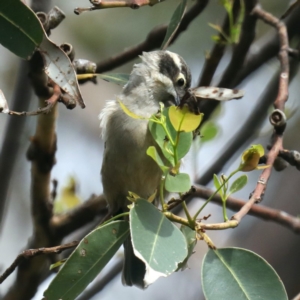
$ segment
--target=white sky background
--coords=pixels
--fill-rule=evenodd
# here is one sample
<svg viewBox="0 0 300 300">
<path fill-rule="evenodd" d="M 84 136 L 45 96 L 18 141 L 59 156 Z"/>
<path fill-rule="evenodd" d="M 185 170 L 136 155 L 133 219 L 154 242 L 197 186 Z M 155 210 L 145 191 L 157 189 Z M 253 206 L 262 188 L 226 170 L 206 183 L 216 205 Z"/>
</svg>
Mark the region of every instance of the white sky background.
<svg viewBox="0 0 300 300">
<path fill-rule="evenodd" d="M 76 50 L 76 58 L 84 58 L 96 61 L 106 58 L 142 41 L 147 33 L 156 25 L 167 22 L 176 6 L 177 1 L 170 1 L 151 7 L 145 7 L 138 10 L 125 9 L 106 10 L 87 13 L 77 16 L 73 14 L 73 9 L 78 6 L 90 6 L 89 1 L 57 1 L 53 2 L 66 13 L 67 18 L 53 33 L 51 37 L 58 45 L 64 42 L 72 43 Z M 57 129 L 58 142 L 57 161 L 51 176 L 59 181 L 60 187 L 66 183 L 69 176 L 75 176 L 79 183 L 79 195 L 85 200 L 93 193 L 101 193 L 100 172 L 103 146 L 100 137 L 98 115 L 106 100 L 113 98 L 120 90 L 119 86 L 98 80 L 98 85 L 88 84 L 80 87 L 87 106 L 84 110 L 78 107 L 71 111 L 60 105 Z M 34 133 L 35 117 L 28 117 L 23 137 L 21 153 L 15 166 L 13 179 L 11 183 L 4 225 L 1 231 L 0 242 L 0 270 L 5 270 L 26 244 L 32 233 L 30 218 L 29 186 L 30 182 L 30 165 L 24 154 L 29 144 L 28 139 Z M 200 289 L 200 272 L 202 257 L 208 248 L 202 243 L 197 243 L 197 252 L 191 259 L 189 270 L 177 273 L 168 278 L 159 280 L 145 291 L 141 291 L 135 288 L 124 288 L 119 277 L 101 292 L 101 299 L 105 300 L 118 299 L 162 299 L 199 299 Z M 241 100 L 229 102 L 223 105 L 223 114 L 216 120 L 223 132 L 218 138 L 202 147 L 197 157 L 198 172 L 202 172 L 220 152 L 224 144 L 232 137 L 249 114 L 279 63 L 275 60 L 252 77 L 250 81 L 241 85 L 245 92 L 245 97 Z M 216 12 L 216 0 L 208 7 L 207 12 L 193 22 L 187 32 L 182 34 L 170 50 L 181 54 L 191 67 L 194 85 L 197 81 L 205 58 L 204 51 L 211 49 L 212 43 L 209 37 L 215 33 L 206 23 L 221 23 L 223 19 L 220 6 Z M 1 88 L 9 101 L 12 96 L 17 67 L 17 58 L 0 46 L 0 70 Z M 236 241 L 233 235 L 236 231 L 216 232 L 209 234 L 219 246 L 234 246 Z M 238 229 L 238 237 L 248 230 L 256 219 L 247 216 Z M 254 180 L 238 195 L 246 200 L 259 173 L 248 176 Z M 190 156 L 185 161 L 185 168 L 193 175 L 195 160 Z M 8 116 L 0 114 L 0 142 L 3 137 L 3 130 Z M 112 72 L 128 73 L 132 69 L 133 61 Z M 221 218 L 221 207 L 212 206 L 205 211 L 216 213 L 213 218 Z M 0 294 L 4 294 L 14 278 L 15 272 L 0 288 Z M 300 86 L 294 83 L 289 102 L 295 101 Z M 218 75 L 226 65 L 226 58 L 221 64 L 216 76 L 218 82 Z M 238 159 L 230 162 L 232 171 L 238 164 Z M 45 287 L 44 285 L 34 299 L 40 299 Z M 262 2 L 267 10 L 270 3 L 266 0 Z M 298 122 L 299 114 L 297 113 L 292 122 Z M 268 140 L 261 138 L 259 142 L 266 144 Z M 35 98 L 31 109 L 36 107 Z M 273 181 L 280 180 L 280 175 Z M 292 173 L 299 177 L 299 173 Z M 194 35 L 188 34 L 190 30 Z"/>
</svg>

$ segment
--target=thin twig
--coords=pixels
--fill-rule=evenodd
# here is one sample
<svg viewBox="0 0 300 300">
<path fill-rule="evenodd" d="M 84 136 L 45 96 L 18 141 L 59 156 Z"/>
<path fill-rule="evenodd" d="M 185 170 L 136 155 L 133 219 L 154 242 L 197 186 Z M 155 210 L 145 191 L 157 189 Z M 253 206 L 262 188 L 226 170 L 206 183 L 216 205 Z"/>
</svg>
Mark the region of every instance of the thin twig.
<svg viewBox="0 0 300 300">
<path fill-rule="evenodd" d="M 19 112 L 10 110 L 8 114 L 12 115 L 21 116 L 34 116 L 42 114 L 47 114 L 51 111 L 54 106 L 58 101 L 60 98 L 61 94 L 61 90 L 59 86 L 52 81 L 50 83 L 53 88 L 53 93 L 51 97 L 47 100 L 45 101 L 47 105 L 46 106 L 42 108 L 38 108 L 38 110 L 30 112 L 22 111 L 24 112 Z"/>
<path fill-rule="evenodd" d="M 261 205 L 254 204 L 249 211 L 248 214 L 265 220 L 274 222 L 282 225 L 294 231 L 295 233 L 300 234 L 300 219 L 285 212 L 280 210 L 278 210 Z M 226 207 L 235 211 L 239 210 L 248 202 L 231 196 L 227 199 L 226 203 Z M 214 191 L 203 186 L 196 185 L 195 188 L 196 190 L 193 198 L 197 197 L 207 199 L 214 193 Z M 212 198 L 211 203 L 215 203 L 222 206 L 222 201 L 221 196 L 217 195 Z M 214 228 L 209 228 L 205 227 L 205 229 L 212 229 Z M 211 224 L 204 224 L 209 226 L 213 224 Z"/>
<path fill-rule="evenodd" d="M 160 47 L 163 41 L 167 31 L 167 25 L 162 25 L 151 30 L 147 36 L 146 40 L 141 43 L 137 45 L 127 49 L 121 53 L 111 57 L 98 63 L 96 73 L 100 73 L 108 71 L 126 63 L 140 55 L 143 51 L 147 52 Z M 170 43 L 171 44 L 176 40 L 180 33 L 186 30 L 189 25 L 203 10 L 206 6 L 209 0 L 197 0 L 194 5 L 190 8 L 184 16 L 176 33 L 174 37 Z"/>
<path fill-rule="evenodd" d="M 167 206 L 168 204 L 167 210 L 171 210 L 178 205 L 187 199 L 193 196 L 195 192 L 196 191 L 194 186 L 192 186 L 190 190 L 187 192 L 181 195 L 182 196 L 178 199 L 173 198 L 168 201 Z"/>
<path fill-rule="evenodd" d="M 160 2 L 165 1 L 163 0 L 90 0 L 93 6 L 86 8 L 75 8 L 74 13 L 78 15 L 84 12 L 110 8 L 127 7 L 134 9 L 138 9 L 142 6 L 152 6 Z"/>
<path fill-rule="evenodd" d="M 73 241 L 73 242 L 53 247 L 46 248 L 30 249 L 25 250 L 20 254 L 17 257 L 14 261 L 5 271 L 1 276 L 0 274 L 0 284 L 4 282 L 9 275 L 12 274 L 16 267 L 20 265 L 22 261 L 33 257 L 38 255 L 45 254 L 57 254 L 67 249 L 73 248 L 77 246 L 79 242 L 77 241 Z"/>
</svg>

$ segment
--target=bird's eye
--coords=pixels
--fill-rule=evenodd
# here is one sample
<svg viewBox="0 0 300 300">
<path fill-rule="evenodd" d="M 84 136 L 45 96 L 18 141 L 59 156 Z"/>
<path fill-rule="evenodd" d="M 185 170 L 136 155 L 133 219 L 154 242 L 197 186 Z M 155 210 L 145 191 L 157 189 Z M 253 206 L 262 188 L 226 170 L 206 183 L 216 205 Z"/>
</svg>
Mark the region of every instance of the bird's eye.
<svg viewBox="0 0 300 300">
<path fill-rule="evenodd" d="M 181 73 L 177 79 L 177 84 L 179 87 L 183 87 L 185 84 L 186 83 L 185 79 Z"/>
</svg>

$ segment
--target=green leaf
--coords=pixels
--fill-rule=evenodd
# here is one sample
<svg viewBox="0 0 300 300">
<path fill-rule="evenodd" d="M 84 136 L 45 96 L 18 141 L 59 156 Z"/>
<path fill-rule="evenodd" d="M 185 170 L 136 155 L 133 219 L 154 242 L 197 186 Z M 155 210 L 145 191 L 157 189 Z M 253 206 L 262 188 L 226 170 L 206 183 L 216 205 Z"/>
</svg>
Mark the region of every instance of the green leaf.
<svg viewBox="0 0 300 300">
<path fill-rule="evenodd" d="M 169 161 L 172 166 L 175 166 L 174 158 L 171 154 L 166 151 L 166 147 L 171 150 L 173 149 L 170 144 L 166 139 L 166 134 L 162 126 L 152 121 L 149 121 L 149 129 L 154 139 L 161 149 L 165 158 Z M 179 135 L 179 141 L 177 147 L 177 156 L 179 160 L 185 156 L 188 152 L 192 144 L 192 138 L 193 140 L 192 132 L 181 132 Z M 168 116 L 168 112 L 169 108 L 165 108 L 163 111 L 163 114 L 166 118 L 166 126 L 173 140 L 175 140 L 177 133 L 171 123 Z"/>
<path fill-rule="evenodd" d="M 165 149 L 168 148 L 171 152 L 171 147 L 169 142 L 166 141 L 166 134 L 162 126 L 150 120 L 148 124 L 150 132 L 151 132 L 153 138 L 157 144 L 158 144 L 162 151 L 165 158 L 169 161 L 172 166 L 174 166 L 174 157 Z"/>
<path fill-rule="evenodd" d="M 191 187 L 191 183 L 189 175 L 185 173 L 180 173 L 176 175 L 171 175 L 169 172 L 166 176 L 165 183 L 165 189 L 170 192 L 183 193 L 189 191 Z"/>
<path fill-rule="evenodd" d="M 171 222 L 153 205 L 147 201 L 142 199 L 140 199 L 135 202 L 133 207 L 130 211 L 130 226 L 132 242 L 135 255 L 143 261 L 146 265 L 146 274 L 144 280 L 146 286 L 152 283 L 162 276 L 166 277 L 172 273 L 178 268 L 178 264 L 185 260 L 188 254 L 186 241 L 181 231 Z"/>
<path fill-rule="evenodd" d="M 272 267 L 260 256 L 248 250 L 239 248 L 226 248 L 215 250 L 209 250 L 204 259 L 202 267 L 202 282 L 204 294 L 207 300 L 255 300 L 259 299 L 288 300 L 287 295 L 281 280 Z"/>
<path fill-rule="evenodd" d="M 125 221 L 115 221 L 109 223 L 94 230 L 86 236 L 83 239 L 65 263 L 51 283 L 47 290 L 44 292 L 44 296 L 49 300 L 56 300 L 60 299 L 67 300 L 72 300 L 76 298 L 99 273 L 110 260 L 128 236 L 129 232 L 129 224 Z"/>
<path fill-rule="evenodd" d="M 158 165 L 161 169 L 163 173 L 167 172 L 169 169 L 169 168 L 165 166 L 157 150 L 154 146 L 150 146 L 149 148 L 148 146 L 147 152 L 146 152 L 148 156 L 150 156 Z"/>
<path fill-rule="evenodd" d="M 213 177 L 213 182 L 216 189 L 217 190 L 221 187 L 222 183 L 221 182 L 216 174 L 214 174 Z M 223 191 L 224 187 L 222 188 L 218 191 L 218 193 L 221 197 L 223 200 L 224 195 Z"/>
<path fill-rule="evenodd" d="M 216 189 L 219 189 L 221 185 L 221 182 L 220 182 L 218 177 L 215 173 L 213 176 L 213 182 Z"/>
<path fill-rule="evenodd" d="M 185 269 L 188 267 L 188 260 L 194 252 L 194 249 L 197 243 L 196 232 L 189 227 L 182 225 L 180 228 L 180 229 L 184 236 L 185 237 L 188 249 L 188 254 L 186 258 L 183 262 L 178 265 L 178 267 L 177 271 L 180 269 L 184 270 Z"/>
<path fill-rule="evenodd" d="M 118 85 L 124 86 L 129 80 L 130 75 L 129 74 L 117 73 L 112 73 L 108 74 L 93 74 L 98 76 L 102 79 L 106 81 L 114 83 Z"/>
<path fill-rule="evenodd" d="M 220 130 L 216 123 L 211 121 L 208 121 L 204 123 L 201 129 L 201 140 L 200 138 L 201 143 L 204 143 L 210 141 L 216 137 Z"/>
<path fill-rule="evenodd" d="M 178 160 L 179 160 L 185 156 L 188 152 L 192 144 L 193 136 L 192 132 L 180 132 L 179 136 L 179 140 L 177 146 L 177 154 Z M 171 108 L 168 108 L 164 109 L 163 113 L 166 118 L 166 120 L 167 128 L 171 135 L 173 140 L 175 140 L 177 135 L 177 131 L 176 131 L 171 123 L 169 116 L 169 109 Z"/>
<path fill-rule="evenodd" d="M 179 135 L 179 141 L 177 147 L 177 155 L 179 160 L 184 157 L 188 152 L 189 151 L 192 144 L 192 132 L 187 132 L 189 133 L 183 132 L 182 131 Z"/>
<path fill-rule="evenodd" d="M 222 184 L 219 179 L 217 175 L 215 173 L 213 176 L 213 182 L 216 189 L 217 191 L 221 186 Z M 222 189 L 218 192 L 220 193 L 222 190 Z"/>
<path fill-rule="evenodd" d="M 177 7 L 173 14 L 167 29 L 166 35 L 162 44 L 161 49 L 164 50 L 168 47 L 179 26 L 182 19 L 183 18 L 187 3 L 187 0 L 182 0 L 178 6 Z"/>
<path fill-rule="evenodd" d="M 194 131 L 200 124 L 203 118 L 203 114 L 202 113 L 198 115 L 197 115 L 192 112 L 190 112 L 189 108 L 185 105 L 183 108 L 172 106 L 169 109 L 169 118 L 172 124 L 172 125 L 177 132 L 179 131 L 190 132 Z"/>
<path fill-rule="evenodd" d="M 43 36 L 43 30 L 41 25 L 38 19 L 32 10 L 25 5 L 22 1 L 18 0 L 0 0 L 0 43 L 5 47 L 15 54 L 25 59 L 29 59 L 35 51 L 38 45 L 42 42 Z"/>
<path fill-rule="evenodd" d="M 247 175 L 243 175 L 241 176 L 234 181 L 231 186 L 229 192 L 230 190 L 230 194 L 232 194 L 240 190 L 247 184 L 247 179 L 248 181 Z"/>
</svg>

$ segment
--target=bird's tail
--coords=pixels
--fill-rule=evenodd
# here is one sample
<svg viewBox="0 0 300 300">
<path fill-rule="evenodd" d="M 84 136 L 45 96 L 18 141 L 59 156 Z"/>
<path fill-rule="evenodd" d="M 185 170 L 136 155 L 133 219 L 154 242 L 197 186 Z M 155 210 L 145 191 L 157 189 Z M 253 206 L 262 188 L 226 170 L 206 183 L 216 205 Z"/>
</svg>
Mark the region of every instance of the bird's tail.
<svg viewBox="0 0 300 300">
<path fill-rule="evenodd" d="M 131 241 L 131 237 L 129 236 L 124 243 L 124 263 L 123 267 L 122 284 L 130 286 L 134 285 L 142 289 L 146 287 L 143 280 L 145 275 L 146 268 L 144 262 L 143 262 L 138 258 L 134 255 L 133 249 Z"/>
</svg>

